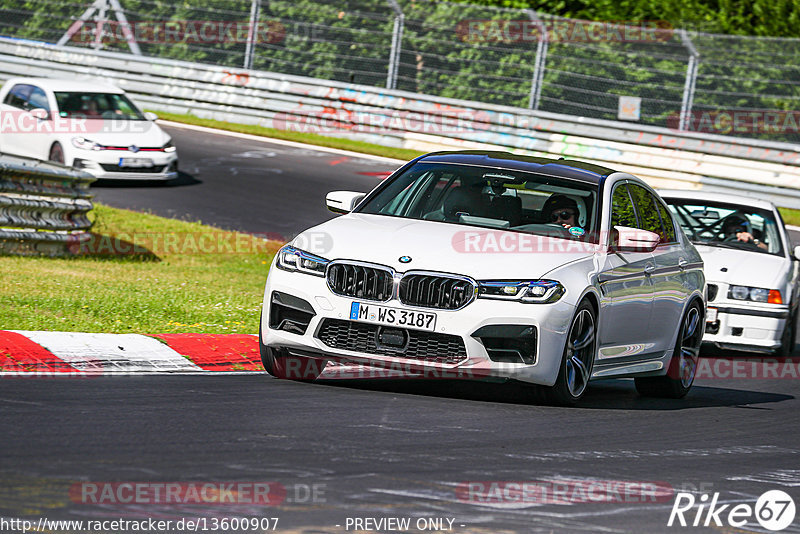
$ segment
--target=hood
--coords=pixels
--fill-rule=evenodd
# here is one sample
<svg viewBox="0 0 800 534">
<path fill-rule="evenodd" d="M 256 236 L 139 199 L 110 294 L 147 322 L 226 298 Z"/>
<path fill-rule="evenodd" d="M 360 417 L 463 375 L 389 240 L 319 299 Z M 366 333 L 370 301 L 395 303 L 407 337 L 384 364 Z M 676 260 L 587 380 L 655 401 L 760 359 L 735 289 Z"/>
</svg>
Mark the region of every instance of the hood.
<svg viewBox="0 0 800 534">
<path fill-rule="evenodd" d="M 781 288 L 785 282 L 787 271 L 791 266 L 791 262 L 784 257 L 762 253 L 696 244 L 695 245 L 704 262 L 704 271 L 708 282 L 714 282 L 755 287 L 772 288 Z"/>
<path fill-rule="evenodd" d="M 139 147 L 161 147 L 170 140 L 170 136 L 163 131 L 158 125 L 151 121 L 120 121 L 116 122 L 96 120 L 87 120 L 80 133 L 62 134 L 69 144 L 72 138 L 80 136 L 106 146 L 128 146 L 135 145 Z"/>
<path fill-rule="evenodd" d="M 342 259 L 357 260 L 389 266 L 400 272 L 412 270 L 427 270 L 466 275 L 478 280 L 495 279 L 536 279 L 563 265 L 580 259 L 591 258 L 596 246 L 565 239 L 551 238 L 507 231 L 465 226 L 440 222 L 416 220 L 376 215 L 350 214 L 337 218 L 305 231 L 292 241 L 292 245 L 331 260 Z M 402 263 L 399 259 L 404 256 L 411 257 L 411 262 Z"/>
</svg>

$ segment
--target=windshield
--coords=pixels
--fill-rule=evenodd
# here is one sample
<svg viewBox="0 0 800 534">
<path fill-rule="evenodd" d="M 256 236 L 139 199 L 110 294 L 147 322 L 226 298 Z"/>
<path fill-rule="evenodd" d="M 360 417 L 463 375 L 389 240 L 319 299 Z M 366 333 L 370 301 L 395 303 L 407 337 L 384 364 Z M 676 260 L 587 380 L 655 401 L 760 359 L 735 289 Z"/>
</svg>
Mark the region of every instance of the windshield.
<svg viewBox="0 0 800 534">
<path fill-rule="evenodd" d="M 418 163 L 393 180 L 360 208 L 359 213 L 378 214 L 413 219 L 447 222 L 460 225 L 509 230 L 559 238 L 591 240 L 595 234 L 595 222 L 597 186 L 577 181 L 540 175 L 530 172 L 466 165 L 439 163 Z"/>
<path fill-rule="evenodd" d="M 664 198 L 684 231 L 693 243 L 714 246 L 733 248 L 782 256 L 783 248 L 778 226 L 773 212 L 736 204 L 709 202 L 701 202 L 696 200 Z"/>
<path fill-rule="evenodd" d="M 124 94 L 108 93 L 61 92 L 55 92 L 59 117 L 78 117 L 90 119 L 139 120 L 145 120 L 144 116 Z"/>
</svg>

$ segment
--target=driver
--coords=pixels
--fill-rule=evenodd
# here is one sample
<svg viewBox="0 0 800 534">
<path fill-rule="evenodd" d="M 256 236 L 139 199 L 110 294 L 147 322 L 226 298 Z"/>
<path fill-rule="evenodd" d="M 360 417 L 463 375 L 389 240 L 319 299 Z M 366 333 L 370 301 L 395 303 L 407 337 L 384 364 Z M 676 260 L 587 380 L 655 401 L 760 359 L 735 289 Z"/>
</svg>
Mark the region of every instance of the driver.
<svg viewBox="0 0 800 534">
<path fill-rule="evenodd" d="M 733 213 L 725 219 L 723 226 L 723 232 L 725 241 L 735 241 L 754 245 L 765 250 L 768 248 L 766 243 L 761 242 L 752 235 L 751 225 L 748 219 L 743 215 L 739 213 Z"/>
<path fill-rule="evenodd" d="M 554 194 L 547 199 L 542 209 L 542 214 L 544 214 L 547 222 L 554 224 L 559 224 L 568 229 L 577 225 L 576 221 L 578 214 L 578 210 L 577 203 L 572 199 L 564 195 L 558 194 Z"/>
</svg>

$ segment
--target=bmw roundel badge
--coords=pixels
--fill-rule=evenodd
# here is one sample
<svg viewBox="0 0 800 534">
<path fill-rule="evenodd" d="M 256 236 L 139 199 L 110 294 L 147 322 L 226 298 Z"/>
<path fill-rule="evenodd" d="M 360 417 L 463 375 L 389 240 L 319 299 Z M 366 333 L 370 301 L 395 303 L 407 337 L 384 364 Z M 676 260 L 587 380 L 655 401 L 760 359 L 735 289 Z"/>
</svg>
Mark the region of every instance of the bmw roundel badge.
<svg viewBox="0 0 800 534">
<path fill-rule="evenodd" d="M 409 256 L 401 256 L 398 260 L 402 263 L 408 263 L 412 261 L 412 258 Z"/>
</svg>

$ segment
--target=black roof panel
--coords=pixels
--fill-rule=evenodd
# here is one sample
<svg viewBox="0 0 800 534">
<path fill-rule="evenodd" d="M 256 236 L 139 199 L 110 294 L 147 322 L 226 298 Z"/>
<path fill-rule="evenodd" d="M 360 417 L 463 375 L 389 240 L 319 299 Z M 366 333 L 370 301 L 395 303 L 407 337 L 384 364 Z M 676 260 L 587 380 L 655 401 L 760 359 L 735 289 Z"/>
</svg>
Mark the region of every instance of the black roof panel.
<svg viewBox="0 0 800 534">
<path fill-rule="evenodd" d="M 494 151 L 469 150 L 469 151 L 435 152 L 421 157 L 418 161 L 428 163 L 440 162 L 458 164 L 479 165 L 501 169 L 525 171 L 572 179 L 597 184 L 607 176 L 615 172 L 614 170 L 585 162 L 573 160 L 544 158 Z"/>
</svg>

